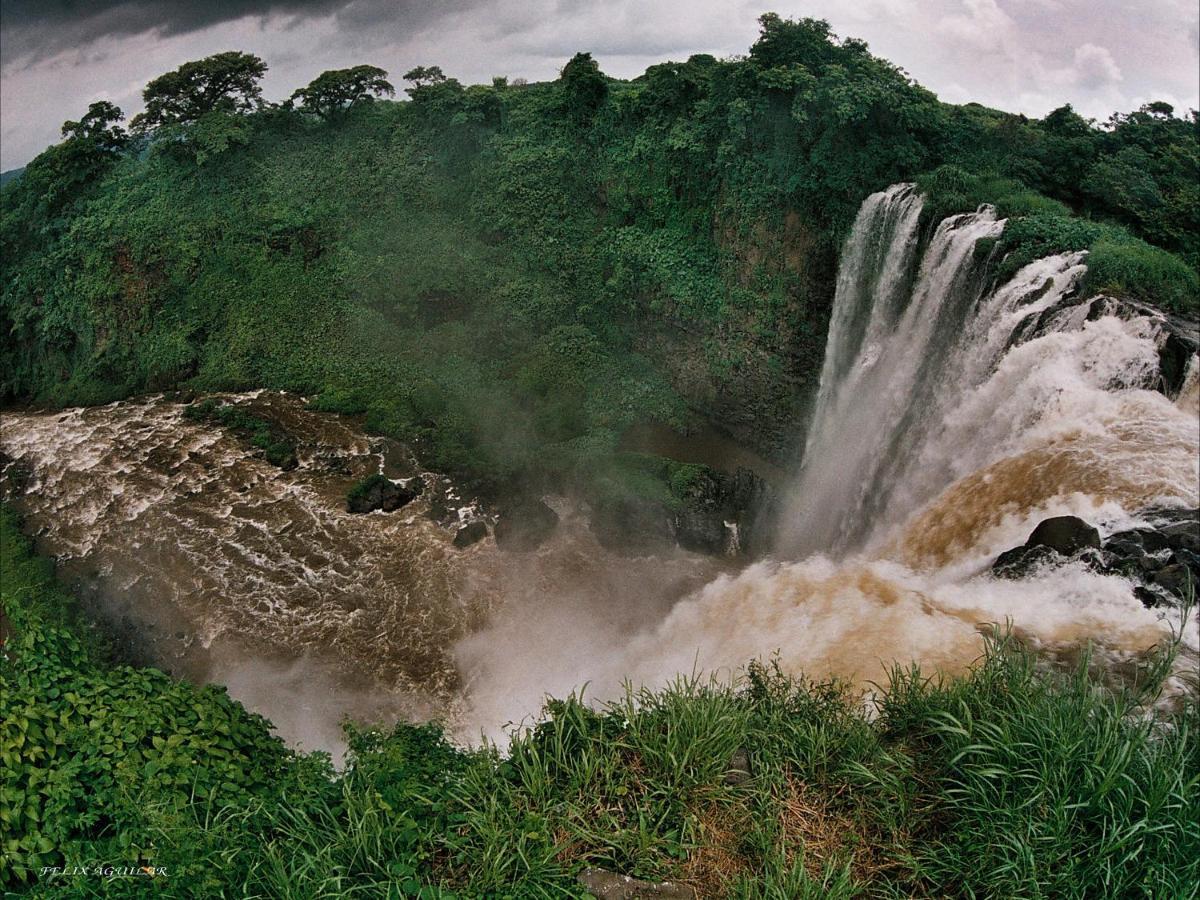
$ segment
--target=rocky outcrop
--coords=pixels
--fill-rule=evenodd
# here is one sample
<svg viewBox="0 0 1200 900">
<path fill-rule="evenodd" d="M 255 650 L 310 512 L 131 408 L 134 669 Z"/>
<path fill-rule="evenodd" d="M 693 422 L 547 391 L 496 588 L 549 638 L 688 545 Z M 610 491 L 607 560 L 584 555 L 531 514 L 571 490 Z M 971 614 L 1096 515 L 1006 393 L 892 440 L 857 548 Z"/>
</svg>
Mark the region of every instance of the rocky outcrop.
<svg viewBox="0 0 1200 900">
<path fill-rule="evenodd" d="M 374 474 L 355 485 L 347 495 L 347 507 L 349 512 L 359 514 L 367 513 L 379 510 L 386 512 L 394 511 L 406 505 L 420 495 L 423 485 L 421 479 L 415 478 L 402 485 L 381 474 Z"/>
<path fill-rule="evenodd" d="M 747 555 L 755 546 L 759 536 L 756 530 L 771 493 L 765 482 L 748 469 L 738 468 L 732 475 L 705 468 L 693 478 L 683 491 L 680 507 L 674 516 L 672 524 L 676 541 L 684 549 L 712 555 Z"/>
<path fill-rule="evenodd" d="M 697 895 L 691 887 L 672 881 L 653 882 L 645 881 L 597 868 L 587 868 L 578 876 L 578 880 L 589 893 L 600 900 L 695 900 Z"/>
<path fill-rule="evenodd" d="M 1127 577 L 1136 583 L 1135 593 L 1146 606 L 1176 605 L 1200 585 L 1200 510 L 1172 509 L 1149 509 L 1140 514 L 1149 525 L 1114 533 L 1102 542 L 1098 530 L 1079 518 L 1068 516 L 1045 520 L 1038 526 L 1025 544 L 1002 553 L 993 563 L 992 572 L 999 577 L 1021 578 L 1044 566 L 1061 565 L 1069 561 L 1080 562 L 1099 572 Z"/>
<path fill-rule="evenodd" d="M 461 549 L 472 545 L 485 538 L 488 533 L 486 523 L 481 520 L 475 520 L 459 528 L 452 541 L 453 545 Z"/>
<path fill-rule="evenodd" d="M 739 468 L 732 474 L 697 465 L 690 467 L 690 477 L 680 486 L 675 504 L 635 497 L 606 498 L 592 504 L 589 527 L 607 549 L 625 553 L 643 553 L 659 551 L 674 545 L 695 553 L 743 557 L 755 555 L 765 549 L 766 523 L 773 500 L 773 494 L 766 482 L 749 469 Z"/>
<path fill-rule="evenodd" d="M 1046 334 L 1072 327 L 1082 327 L 1085 323 L 1109 315 L 1122 319 L 1146 318 L 1153 323 L 1159 359 L 1158 373 L 1154 380 L 1144 386 L 1173 397 L 1177 396 L 1184 385 L 1189 369 L 1200 350 L 1200 321 L 1168 312 L 1135 300 L 1100 295 L 1082 300 L 1077 296 L 1071 296 L 1039 313 L 1014 332 L 1013 343 L 1021 343 Z"/>
<path fill-rule="evenodd" d="M 494 535 L 497 545 L 505 551 L 527 552 L 537 549 L 554 533 L 559 523 L 559 517 L 550 507 L 540 500 L 521 500 L 501 509 L 494 528 Z"/>
<path fill-rule="evenodd" d="M 1108 568 L 1140 583 L 1135 591 L 1145 605 L 1152 607 L 1165 603 L 1173 604 L 1186 597 L 1200 585 L 1200 510 L 1175 510 L 1160 509 L 1147 511 L 1144 516 L 1153 525 L 1115 533 L 1103 544 Z"/>
<path fill-rule="evenodd" d="M 632 554 L 643 554 L 661 551 L 673 546 L 674 536 L 671 510 L 664 504 L 633 497 L 603 498 L 591 504 L 588 526 L 602 546 L 617 553 Z"/>
</svg>

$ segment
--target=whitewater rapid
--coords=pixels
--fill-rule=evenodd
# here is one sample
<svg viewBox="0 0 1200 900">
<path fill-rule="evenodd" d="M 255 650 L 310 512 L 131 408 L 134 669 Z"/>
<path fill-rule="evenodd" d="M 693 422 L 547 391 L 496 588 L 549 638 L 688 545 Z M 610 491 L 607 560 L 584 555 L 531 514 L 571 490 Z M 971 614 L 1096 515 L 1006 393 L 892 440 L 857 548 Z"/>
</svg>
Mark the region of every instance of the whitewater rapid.
<svg viewBox="0 0 1200 900">
<path fill-rule="evenodd" d="M 977 659 L 988 624 L 1006 625 L 1047 656 L 1069 658 L 1089 642 L 1115 664 L 1144 654 L 1181 627 L 1177 610 L 1144 608 L 1130 581 L 1073 563 L 1009 581 L 991 576 L 990 563 L 1050 515 L 1077 514 L 1107 534 L 1142 523 L 1149 507 L 1196 507 L 1200 501 L 1200 391 L 1193 357 L 1190 380 L 1172 397 L 1158 390 L 1162 321 L 1153 311 L 1081 294 L 1087 254 L 1067 253 L 1036 260 L 997 284 L 996 242 L 1006 225 L 991 207 L 924 225 L 921 196 L 912 185 L 896 185 L 865 200 L 843 250 L 820 385 L 799 469 L 787 490 L 775 553 L 747 568 L 683 552 L 636 558 L 612 555 L 590 533 L 585 509 L 565 498 L 549 498 L 564 521 L 554 538 L 532 553 L 501 553 L 490 539 L 461 550 L 434 514 L 436 500 L 456 497 L 450 482 L 420 468 L 397 446 L 364 437 L 349 421 L 308 410 L 301 399 L 262 391 L 224 399 L 284 426 L 298 440 L 299 468 L 281 473 L 217 426 L 189 421 L 181 399 L 162 396 L 64 412 L 6 413 L 0 437 L 6 489 L 45 551 L 59 558 L 63 575 L 99 613 L 145 636 L 150 661 L 191 679 L 219 681 L 302 746 L 336 749 L 339 718 L 445 718 L 462 739 L 492 736 L 537 714 L 544 700 L 582 687 L 599 700 L 619 693 L 625 680 L 655 686 L 692 671 L 733 677 L 749 660 L 776 655 L 788 671 L 864 685 L 882 682 L 895 664 L 959 673 Z M 378 472 L 425 481 L 432 488 L 399 513 L 353 516 L 344 509 L 345 490 L 359 477 Z M 1186 664 L 1195 665 L 1195 624 L 1184 634 Z"/>
</svg>

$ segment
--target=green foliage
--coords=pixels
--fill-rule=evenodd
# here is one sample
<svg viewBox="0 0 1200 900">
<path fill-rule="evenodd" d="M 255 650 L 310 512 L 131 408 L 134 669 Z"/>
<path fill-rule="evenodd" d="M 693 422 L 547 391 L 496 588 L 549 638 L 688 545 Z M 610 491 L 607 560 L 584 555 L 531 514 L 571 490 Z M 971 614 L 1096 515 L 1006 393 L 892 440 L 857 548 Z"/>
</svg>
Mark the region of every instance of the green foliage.
<svg viewBox="0 0 1200 900">
<path fill-rule="evenodd" d="M 301 111 L 316 115 L 324 120 L 331 120 L 344 115 L 354 108 L 373 101 L 377 97 L 394 95 L 396 89 L 386 80 L 387 72 L 375 66 L 361 65 L 350 68 L 325 71 L 304 88 L 299 89 L 292 95 L 291 102 L 296 103 Z"/>
<path fill-rule="evenodd" d="M 932 684 L 915 672 L 900 673 L 884 706 L 883 729 L 919 742 L 923 769 L 934 774 L 937 805 L 916 815 L 910 826 L 920 841 L 911 848 L 912 872 L 927 890 L 953 885 L 958 892 L 995 896 L 1184 896 L 1193 888 L 1200 864 L 1193 860 L 1200 845 L 1200 782 L 1196 775 L 1195 728 L 1200 722 L 1194 702 L 1170 725 L 1138 713 L 1137 704 L 1155 696 L 1159 682 L 1152 676 L 1131 692 L 1101 693 L 1081 670 L 1064 679 L 1039 676 L 1033 659 L 1002 642 L 992 645 L 986 662 L 968 681 Z M 920 788 L 906 802 L 919 802 Z M 893 749 L 886 762 L 899 762 Z"/>
<path fill-rule="evenodd" d="M 1042 196 L 1028 189 L 1020 181 L 991 174 L 973 174 L 956 165 L 946 164 L 919 178 L 918 183 L 928 200 L 924 213 L 934 223 L 952 214 L 973 211 L 982 204 L 989 203 L 996 206 L 998 215 L 1002 217 L 1019 217 L 1033 215 L 1070 219 L 1070 211 L 1065 204 Z"/>
<path fill-rule="evenodd" d="M 562 69 L 560 78 L 564 92 L 564 102 L 567 113 L 577 124 L 586 124 L 592 119 L 602 105 L 608 93 L 607 80 L 590 53 L 581 52 L 572 57 Z"/>
<path fill-rule="evenodd" d="M 3 714 L 0 718 L 0 764 L 5 774 L 0 800 L 4 852 L 0 883 L 10 886 L 35 880 L 40 867 L 93 858 L 133 865 L 157 865 L 154 837 L 143 828 L 141 809 L 147 801 L 175 810 L 193 804 L 241 804 L 275 789 L 291 758 L 260 717 L 249 714 L 217 687 L 193 688 L 154 670 L 102 666 L 89 639 L 77 636 L 61 605 L 63 593 L 54 583 L 51 569 L 32 556 L 7 507 L 0 515 L 0 603 L 11 627 L 0 662 Z"/>
<path fill-rule="evenodd" d="M 1003 257 L 996 276 L 1003 280 L 1022 266 L 1051 253 L 1089 250 L 1083 290 L 1089 294 L 1106 293 L 1137 298 L 1176 311 L 1194 314 L 1200 305 L 1200 276 L 1176 256 L 1131 237 L 1123 228 L 1082 219 L 1061 215 L 1037 213 L 1010 221 L 1001 239 Z"/>
<path fill-rule="evenodd" d="M 346 497 L 347 501 L 352 507 L 356 502 L 364 499 L 374 490 L 378 487 L 392 484 L 391 480 L 381 473 L 375 473 L 356 482 L 349 490 Z"/>
<path fill-rule="evenodd" d="M 70 141 L 82 141 L 92 144 L 98 152 L 115 153 L 121 151 L 128 145 L 128 135 L 118 123 L 122 121 L 124 117 L 120 108 L 107 101 L 100 101 L 90 104 L 86 113 L 79 121 L 68 121 L 63 124 L 61 131 L 63 137 Z"/>
<path fill-rule="evenodd" d="M 258 56 L 236 51 L 217 53 L 201 60 L 185 63 L 175 70 L 158 77 L 149 82 L 143 92 L 145 110 L 133 119 L 132 126 L 135 131 L 144 133 L 165 126 L 194 124 L 213 112 L 236 114 L 254 110 L 261 102 L 261 87 L 258 83 L 268 70 L 266 65 Z"/>
<path fill-rule="evenodd" d="M 1105 239 L 1091 245 L 1085 282 L 1085 290 L 1131 296 L 1178 311 L 1195 315 L 1200 308 L 1200 275 L 1177 257 L 1161 249 L 1140 241 Z"/>
</svg>

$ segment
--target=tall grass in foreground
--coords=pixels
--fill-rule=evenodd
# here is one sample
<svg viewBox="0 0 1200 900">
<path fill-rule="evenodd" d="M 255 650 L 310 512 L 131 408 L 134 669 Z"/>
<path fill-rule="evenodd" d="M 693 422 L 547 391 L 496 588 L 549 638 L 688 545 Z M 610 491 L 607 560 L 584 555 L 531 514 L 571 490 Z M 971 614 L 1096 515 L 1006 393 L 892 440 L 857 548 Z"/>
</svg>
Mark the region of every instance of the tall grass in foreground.
<svg viewBox="0 0 1200 900">
<path fill-rule="evenodd" d="M 433 725 L 399 725 L 389 731 L 350 732 L 349 766 L 339 774 L 322 754 L 294 755 L 269 736 L 267 724 L 214 688 L 196 689 L 149 670 L 106 665 L 100 645 L 86 651 L 49 566 L 39 563 L 8 513 L 0 509 L 0 589 L 6 642 L 0 656 L 0 885 L 43 896 L 527 898 L 585 896 L 576 876 L 590 865 L 648 879 L 673 878 L 715 898 L 981 897 L 1184 898 L 1200 895 L 1200 704 L 1194 686 L 1170 706 L 1152 704 L 1172 667 L 1173 647 L 1148 657 L 1125 687 L 1102 686 L 1090 676 L 1088 658 L 1068 672 L 1050 670 L 1005 634 L 990 635 L 978 665 L 965 677 L 945 681 L 900 668 L 873 702 L 837 683 L 810 683 L 758 662 L 733 686 L 687 676 L 659 690 L 634 690 L 596 709 L 577 695 L 548 703 L 542 721 L 503 747 L 459 750 Z M 42 865 L 159 866 L 166 878 L 45 877 Z"/>
<path fill-rule="evenodd" d="M 229 895 L 300 897 L 332 896 L 535 897 L 586 896 L 574 879 L 584 866 L 598 866 L 644 878 L 683 880 L 705 897 L 765 898 L 912 897 L 1193 897 L 1200 886 L 1200 716 L 1194 696 L 1166 720 L 1149 715 L 1143 706 L 1164 672 L 1134 691 L 1101 690 L 1081 670 L 1065 674 L 1044 671 L 1010 639 L 995 636 L 976 670 L 964 679 L 941 681 L 900 669 L 870 718 L 861 699 L 837 684 L 802 683 L 770 666 L 755 665 L 737 687 L 686 677 L 659 691 L 635 691 L 595 711 L 577 697 L 549 703 L 542 724 L 514 738 L 507 750 L 456 751 L 430 726 L 356 736 L 352 764 L 333 791 L 283 795 L 252 813 L 224 809 L 207 819 L 161 819 L 155 845 L 179 867 L 221 866 Z M 748 756 L 749 778 L 729 777 L 731 761 L 740 749 Z"/>
</svg>

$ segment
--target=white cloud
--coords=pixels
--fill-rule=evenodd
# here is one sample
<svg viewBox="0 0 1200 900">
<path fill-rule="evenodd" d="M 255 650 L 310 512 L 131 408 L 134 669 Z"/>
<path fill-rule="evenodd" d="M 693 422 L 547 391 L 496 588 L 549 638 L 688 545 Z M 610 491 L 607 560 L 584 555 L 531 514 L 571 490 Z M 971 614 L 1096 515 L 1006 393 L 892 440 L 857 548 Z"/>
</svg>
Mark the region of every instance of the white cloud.
<svg viewBox="0 0 1200 900">
<path fill-rule="evenodd" d="M 947 39 L 975 52 L 992 53 L 1006 53 L 1010 42 L 1015 32 L 1015 22 L 999 5 L 995 0 L 961 0 L 965 13 L 956 13 L 945 16 L 937 25 L 937 31 Z"/>
<path fill-rule="evenodd" d="M 1107 48 L 1091 43 L 1085 43 L 1076 48 L 1074 54 L 1076 82 L 1085 89 L 1094 89 L 1123 80 L 1121 70 Z"/>
</svg>

